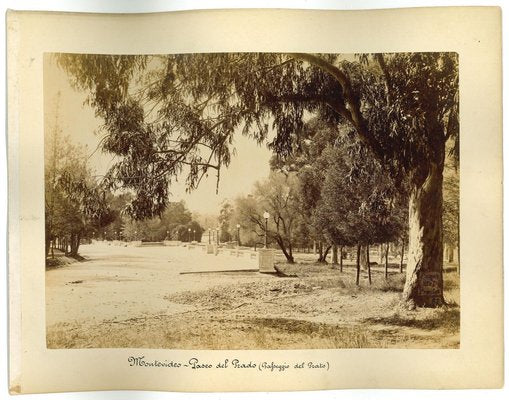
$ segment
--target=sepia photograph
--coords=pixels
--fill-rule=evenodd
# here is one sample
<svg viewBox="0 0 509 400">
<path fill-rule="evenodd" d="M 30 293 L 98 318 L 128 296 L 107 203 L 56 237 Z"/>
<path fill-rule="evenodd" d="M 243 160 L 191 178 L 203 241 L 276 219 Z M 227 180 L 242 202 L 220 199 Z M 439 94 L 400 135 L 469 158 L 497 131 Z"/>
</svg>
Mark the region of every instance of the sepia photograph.
<svg viewBox="0 0 509 400">
<path fill-rule="evenodd" d="M 46 348 L 229 349 L 460 348 L 459 171 L 459 77 L 457 53 L 415 52 L 364 54 L 241 53 L 122 55 L 51 53 L 44 54 L 44 131 Z"/>
</svg>

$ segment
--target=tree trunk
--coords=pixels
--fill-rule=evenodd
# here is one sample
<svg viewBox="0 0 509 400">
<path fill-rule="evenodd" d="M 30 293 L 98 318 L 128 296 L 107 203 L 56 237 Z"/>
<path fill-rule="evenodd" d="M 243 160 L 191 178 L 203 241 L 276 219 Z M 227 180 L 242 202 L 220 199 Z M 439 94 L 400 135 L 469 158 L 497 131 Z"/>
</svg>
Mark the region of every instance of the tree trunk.
<svg viewBox="0 0 509 400">
<path fill-rule="evenodd" d="M 361 246 L 360 262 L 360 266 L 362 270 L 367 271 L 368 267 L 368 263 L 366 255 L 367 255 L 365 246 Z"/>
<path fill-rule="evenodd" d="M 321 241 L 319 243 L 318 241 L 317 251 L 319 256 L 318 261 L 318 262 L 322 262 L 321 261 L 323 257 L 323 245 Z"/>
<path fill-rule="evenodd" d="M 356 269 L 356 285 L 358 286 L 360 283 L 360 264 L 361 250 L 361 246 L 359 243 L 357 246 Z"/>
<path fill-rule="evenodd" d="M 457 256 L 458 261 L 457 268 L 457 274 L 460 274 L 460 222 L 459 217 L 458 215 L 457 228 L 457 233 L 458 237 L 457 248 L 458 253 Z"/>
<path fill-rule="evenodd" d="M 405 244 L 404 240 L 402 240 L 401 251 L 400 267 L 400 271 L 398 272 L 402 273 L 403 271 L 403 262 L 404 258 Z"/>
<path fill-rule="evenodd" d="M 318 260 L 319 263 L 327 263 L 327 259 L 326 261 L 329 252 L 332 247 L 333 246 L 327 246 L 324 251 L 323 247 L 323 243 L 321 241 L 319 246 L 320 250 L 320 256 Z"/>
<path fill-rule="evenodd" d="M 286 250 L 283 240 L 280 238 L 276 238 L 276 242 L 277 242 L 282 251 L 285 256 L 288 263 L 292 264 L 295 262 L 292 254 L 291 253 L 291 249 L 290 247 L 290 252 Z"/>
<path fill-rule="evenodd" d="M 448 252 L 447 250 L 448 261 L 449 263 L 453 263 L 454 261 L 454 247 L 451 243 L 447 244 Z"/>
<path fill-rule="evenodd" d="M 45 243 L 45 257 L 46 259 L 49 255 L 49 253 L 51 245 L 51 240 L 47 237 L 46 236 Z"/>
<path fill-rule="evenodd" d="M 288 259 L 287 257 L 288 262 L 290 263 L 294 263 L 293 250 L 293 248 L 291 242 L 289 242 L 288 247 L 288 254 L 290 258 Z"/>
<path fill-rule="evenodd" d="M 70 256 L 75 257 L 73 256 L 77 256 L 78 252 L 79 240 L 79 235 L 77 234 L 71 234 L 70 239 Z"/>
<path fill-rule="evenodd" d="M 383 243 L 379 245 L 379 264 L 381 265 L 383 264 L 384 256 L 384 245 Z"/>
<path fill-rule="evenodd" d="M 385 253 L 385 272 L 384 270 L 385 279 L 389 278 L 388 277 L 388 259 L 389 247 L 389 243 L 386 244 Z"/>
<path fill-rule="evenodd" d="M 367 262 L 368 278 L 369 285 L 373 284 L 372 283 L 371 274 L 371 269 L 369 253 L 369 245 L 366 245 L 366 258 Z"/>
<path fill-rule="evenodd" d="M 444 304 L 443 291 L 443 239 L 442 216 L 442 202 L 443 160 L 439 164 L 431 162 L 428 174 L 420 185 L 414 183 L 410 193 L 409 206 L 409 244 L 406 273 L 406 279 L 403 298 L 410 308 L 417 307 L 435 307 Z"/>
<path fill-rule="evenodd" d="M 338 249 L 337 245 L 334 244 L 332 247 L 332 264 L 337 265 L 338 263 Z"/>
<path fill-rule="evenodd" d="M 317 254 L 317 249 L 316 242 L 314 239 L 313 244 L 313 254 Z"/>
<path fill-rule="evenodd" d="M 343 272 L 343 246 L 341 246 L 340 249 L 340 272 Z"/>
</svg>

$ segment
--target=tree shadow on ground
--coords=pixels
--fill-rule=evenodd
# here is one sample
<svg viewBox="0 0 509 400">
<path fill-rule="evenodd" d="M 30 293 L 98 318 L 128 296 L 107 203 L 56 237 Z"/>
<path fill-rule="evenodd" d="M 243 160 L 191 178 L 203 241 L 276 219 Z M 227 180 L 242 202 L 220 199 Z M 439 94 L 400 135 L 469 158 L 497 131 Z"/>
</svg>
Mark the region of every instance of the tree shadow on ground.
<svg viewBox="0 0 509 400">
<path fill-rule="evenodd" d="M 456 307 L 443 307 L 445 308 L 435 309 L 423 318 L 419 318 L 418 315 L 401 315 L 397 313 L 387 317 L 371 317 L 363 320 L 364 323 L 373 324 L 381 324 L 391 326 L 407 327 L 431 331 L 431 330 L 442 329 L 448 332 L 455 332 L 459 331 L 460 323 L 460 309 Z"/>
</svg>

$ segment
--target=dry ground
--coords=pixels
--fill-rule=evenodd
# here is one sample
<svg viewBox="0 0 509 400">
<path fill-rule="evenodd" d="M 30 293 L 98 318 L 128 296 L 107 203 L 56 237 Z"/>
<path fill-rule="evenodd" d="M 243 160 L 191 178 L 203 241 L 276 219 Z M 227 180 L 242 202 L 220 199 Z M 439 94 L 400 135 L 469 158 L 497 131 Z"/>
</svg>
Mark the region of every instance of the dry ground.
<svg viewBox="0 0 509 400">
<path fill-rule="evenodd" d="M 163 247 L 145 248 L 118 247 L 96 244 L 82 247 L 82 254 L 88 259 L 46 271 L 47 335 L 47 348 L 123 348 L 214 349 L 295 349 L 320 348 L 458 348 L 460 323 L 459 294 L 459 278 L 453 270 L 445 273 L 446 296 L 449 306 L 437 309 L 421 309 L 410 311 L 400 307 L 399 301 L 404 279 L 395 266 L 386 282 L 381 269 L 374 268 L 373 285 L 369 286 L 364 275 L 360 287 L 355 286 L 354 266 L 347 265 L 342 273 L 332 266 L 312 263 L 309 255 L 297 257 L 303 262 L 293 265 L 279 263 L 280 268 L 292 278 L 261 274 L 252 271 L 256 266 L 256 260 L 226 255 L 207 255 L 199 250 Z M 179 274 L 183 272 L 199 272 L 222 270 L 231 272 Z"/>
</svg>

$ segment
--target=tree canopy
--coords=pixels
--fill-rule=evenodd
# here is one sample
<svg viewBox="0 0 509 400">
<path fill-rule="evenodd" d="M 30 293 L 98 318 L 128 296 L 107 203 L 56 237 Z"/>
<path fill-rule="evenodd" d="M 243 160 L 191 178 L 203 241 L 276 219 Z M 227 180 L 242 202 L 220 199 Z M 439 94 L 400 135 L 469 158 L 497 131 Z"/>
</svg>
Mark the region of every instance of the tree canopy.
<svg viewBox="0 0 509 400">
<path fill-rule="evenodd" d="M 169 193 L 169 184 L 185 171 L 188 189 L 195 188 L 203 177 L 213 170 L 219 180 L 221 167 L 230 165 L 233 134 L 238 130 L 262 143 L 269 138 L 269 123 L 276 132 L 269 145 L 277 154 L 287 155 L 300 145 L 300 137 L 306 113 L 318 114 L 322 120 L 350 126 L 371 152 L 391 168 L 392 173 L 399 178 L 407 174 L 417 181 L 424 179 L 437 147 L 458 134 L 457 55 L 452 53 L 409 53 L 362 55 L 355 61 L 348 61 L 339 55 L 234 53 L 151 56 L 60 55 L 58 61 L 69 73 L 75 86 L 90 92 L 89 101 L 104 121 L 103 149 L 118 155 L 121 159 L 112 168 L 107 176 L 109 184 L 134 190 L 136 195 L 127 209 L 136 218 L 149 217 L 163 212 Z"/>
</svg>

